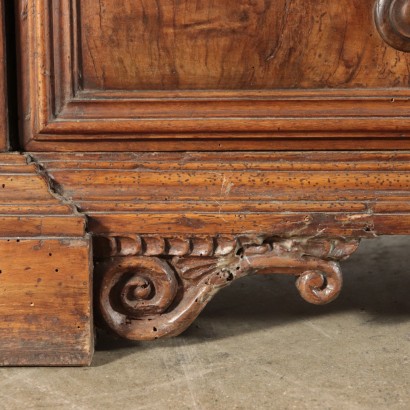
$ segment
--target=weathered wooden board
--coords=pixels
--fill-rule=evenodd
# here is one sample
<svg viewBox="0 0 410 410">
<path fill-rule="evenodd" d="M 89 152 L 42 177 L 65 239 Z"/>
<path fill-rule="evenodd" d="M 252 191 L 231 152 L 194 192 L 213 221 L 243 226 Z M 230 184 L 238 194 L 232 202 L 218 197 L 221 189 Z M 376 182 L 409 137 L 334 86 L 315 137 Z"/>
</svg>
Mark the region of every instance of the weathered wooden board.
<svg viewBox="0 0 410 410">
<path fill-rule="evenodd" d="M 95 234 L 207 235 L 224 234 L 275 234 L 280 236 L 309 235 L 337 235 L 367 237 L 384 234 L 406 234 L 410 232 L 410 152 L 389 152 L 292 152 L 166 153 L 37 153 L 32 155 L 57 184 L 62 195 L 72 200 L 89 219 L 88 229 Z"/>
<path fill-rule="evenodd" d="M 91 304 L 91 252 L 89 239 L 74 238 L 0 239 L 0 365 L 89 365 L 93 352 L 93 330 Z"/>
<path fill-rule="evenodd" d="M 2 153 L 0 157 L 0 365 L 86 365 L 90 363 L 93 351 L 93 328 L 91 307 L 92 277 L 91 239 L 85 234 L 85 216 L 79 214 L 71 203 L 57 194 L 47 178 L 31 160 L 29 156 L 12 153 Z"/>
</svg>

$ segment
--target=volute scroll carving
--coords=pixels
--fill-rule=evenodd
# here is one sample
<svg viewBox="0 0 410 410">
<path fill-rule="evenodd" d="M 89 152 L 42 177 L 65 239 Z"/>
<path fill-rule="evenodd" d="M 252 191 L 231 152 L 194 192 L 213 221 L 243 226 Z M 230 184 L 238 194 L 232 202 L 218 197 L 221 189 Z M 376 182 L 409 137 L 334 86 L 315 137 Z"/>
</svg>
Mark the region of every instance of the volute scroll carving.
<svg viewBox="0 0 410 410">
<path fill-rule="evenodd" d="M 254 237 L 243 236 L 229 240 L 230 245 L 223 253 L 219 252 L 221 242 L 227 243 L 227 238 L 203 238 L 200 242 L 214 243 L 214 247 L 206 254 L 192 256 L 192 252 L 179 256 L 171 256 L 172 248 L 163 247 L 159 255 L 149 256 L 143 251 L 138 251 L 140 256 L 132 255 L 122 256 L 120 252 L 97 261 L 96 268 L 96 279 L 100 283 L 98 291 L 99 309 L 104 320 L 110 329 L 122 337 L 132 340 L 149 340 L 177 335 L 186 329 L 195 319 L 214 295 L 235 280 L 248 275 L 280 273 L 293 275 L 297 278 L 296 285 L 302 297 L 310 303 L 321 305 L 331 302 L 339 295 L 342 285 L 342 276 L 338 261 L 348 257 L 358 246 L 358 240 L 301 238 L 289 239 Z M 126 239 L 112 238 L 112 243 L 116 243 L 120 240 L 130 245 L 131 238 Z M 135 236 L 137 242 L 148 242 L 153 239 Z M 165 243 L 174 242 L 173 238 L 162 238 Z M 185 239 L 191 244 L 193 239 Z"/>
<path fill-rule="evenodd" d="M 382 38 L 392 47 L 400 51 L 410 52 L 410 0 L 377 0 L 375 10 L 375 17 L 376 25 Z"/>
</svg>

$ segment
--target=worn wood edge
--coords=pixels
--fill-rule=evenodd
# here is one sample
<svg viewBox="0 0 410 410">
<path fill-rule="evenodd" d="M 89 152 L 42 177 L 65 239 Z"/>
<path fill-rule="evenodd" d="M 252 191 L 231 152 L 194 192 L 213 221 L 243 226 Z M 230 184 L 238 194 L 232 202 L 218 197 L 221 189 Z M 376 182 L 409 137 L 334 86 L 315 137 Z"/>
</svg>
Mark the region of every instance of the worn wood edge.
<svg viewBox="0 0 410 410">
<path fill-rule="evenodd" d="M 17 237 L 38 236 L 62 236 L 80 237 L 85 235 L 86 217 L 77 211 L 75 204 L 60 195 L 52 182 L 36 163 L 35 164 L 27 153 L 0 153 L 0 190 L 1 194 L 0 201 L 1 208 L 0 221 L 0 235 L 7 237 L 13 236 Z M 48 205 L 44 209 L 44 204 Z M 13 205 L 9 207 L 5 205 Z"/>
<path fill-rule="evenodd" d="M 410 231 L 410 217 L 409 213 L 385 214 L 345 213 L 337 213 L 330 215 L 325 212 L 312 213 L 307 210 L 303 213 L 266 213 L 262 215 L 257 213 L 241 214 L 233 213 L 220 215 L 202 213 L 194 214 L 169 214 L 165 213 L 160 215 L 134 214 L 121 215 L 109 212 L 98 215 L 89 214 L 89 231 L 96 235 L 108 235 L 142 233 L 142 234 L 161 235 L 173 234 L 180 235 L 206 235 L 212 232 L 231 235 L 238 234 L 261 234 L 270 233 L 280 236 L 289 237 L 301 235 L 329 236 L 338 235 L 362 238 L 374 238 L 381 235 L 408 235 Z"/>
<path fill-rule="evenodd" d="M 292 275 L 296 277 L 296 286 L 304 300 L 310 303 L 321 305 L 332 302 L 340 293 L 343 281 L 342 275 L 338 261 L 347 259 L 357 248 L 359 244 L 357 240 L 345 238 L 324 238 L 320 239 L 304 237 L 285 239 L 279 237 L 245 236 L 230 238 L 211 238 L 195 244 L 191 241 L 180 240 L 175 248 L 180 253 L 161 252 L 161 242 L 157 242 L 154 246 L 160 252 L 156 254 L 148 253 L 134 254 L 120 251 L 132 250 L 134 245 L 130 242 L 124 244 L 124 248 L 112 248 L 113 253 L 98 255 L 96 265 L 96 293 L 98 309 L 106 326 L 113 332 L 121 337 L 132 340 L 152 340 L 179 335 L 192 323 L 217 292 L 237 280 L 249 275 L 278 273 Z M 195 253 L 185 252 L 191 248 Z"/>
<path fill-rule="evenodd" d="M 151 152 L 162 151 L 203 151 L 216 150 L 237 151 L 239 147 L 244 151 L 256 150 L 267 151 L 287 151 L 291 150 L 302 151 L 320 150 L 329 151 L 329 140 L 324 139 L 303 137 L 291 139 L 287 138 L 275 138 L 245 139 L 239 140 L 234 138 L 230 139 L 211 140 L 202 135 L 194 139 L 185 139 L 163 140 L 159 138 L 155 140 L 131 140 L 127 141 L 119 140 L 106 140 L 84 141 L 80 140 L 71 141 L 59 135 L 60 140 L 52 141 L 39 141 L 27 139 L 25 143 L 25 149 L 29 152 L 38 152 L 49 151 L 60 152 L 91 151 L 112 152 L 113 142 L 115 142 L 116 150 L 122 152 L 132 151 L 141 152 L 147 151 Z M 384 133 L 380 135 L 381 138 L 355 138 L 342 137 L 339 132 L 337 137 L 331 140 L 332 150 L 379 150 L 383 149 L 387 151 L 410 149 L 410 138 L 399 137 L 395 134 Z M 388 145 L 386 141 L 384 138 L 388 138 Z"/>
<path fill-rule="evenodd" d="M 12 241 L 45 244 L 48 242 L 55 244 L 59 243 L 63 244 L 67 243 L 79 245 L 83 244 L 86 248 L 88 254 L 87 261 L 87 266 L 84 267 L 88 277 L 88 294 L 86 301 L 89 319 L 87 322 L 81 321 L 84 325 L 84 331 L 88 336 L 86 343 L 81 346 L 73 346 L 65 348 L 27 348 L 24 344 L 23 340 L 16 340 L 16 344 L 13 348 L 9 349 L 0 346 L 0 361 L 0 366 L 5 367 L 19 366 L 76 367 L 90 366 L 94 355 L 94 339 L 95 341 L 94 326 L 93 295 L 93 256 L 92 237 L 88 233 L 81 237 L 57 237 L 53 236 L 47 237 L 24 237 L 17 239 L 14 237 L 0 237 L 0 243 L 5 241 L 10 242 L 14 242 Z M 27 324 L 26 322 L 16 323 L 24 329 Z M 7 282 L 1 285 L 7 289 Z M 1 345 L 2 336 L 0 333 L 0 345 Z M 36 261 L 35 257 L 32 261 Z M 29 332 L 33 330 L 26 330 Z"/>
<path fill-rule="evenodd" d="M 236 234 L 263 234 L 270 233 L 288 237 L 294 235 L 341 235 L 367 238 L 381 235 L 408 234 L 410 230 L 410 178 L 407 172 L 410 155 L 408 151 L 389 153 L 385 151 L 340 152 L 329 151 L 304 153 L 300 152 L 238 152 L 132 153 L 31 153 L 32 157 L 58 187 L 62 196 L 69 197 L 88 218 L 88 230 L 96 235 L 137 234 L 179 235 Z"/>
</svg>

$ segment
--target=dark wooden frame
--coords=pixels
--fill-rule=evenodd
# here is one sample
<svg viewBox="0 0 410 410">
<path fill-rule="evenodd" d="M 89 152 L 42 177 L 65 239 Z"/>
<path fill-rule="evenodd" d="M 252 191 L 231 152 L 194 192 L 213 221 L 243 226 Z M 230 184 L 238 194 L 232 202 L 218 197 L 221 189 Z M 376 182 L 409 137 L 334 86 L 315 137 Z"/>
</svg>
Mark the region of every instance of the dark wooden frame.
<svg viewBox="0 0 410 410">
<path fill-rule="evenodd" d="M 4 4 L 2 0 L 0 3 L 0 152 L 5 151 L 9 149 L 8 132 L 8 122 L 7 99 L 7 81 L 6 58 L 6 49 L 5 28 L 4 23 L 5 15 Z"/>
</svg>

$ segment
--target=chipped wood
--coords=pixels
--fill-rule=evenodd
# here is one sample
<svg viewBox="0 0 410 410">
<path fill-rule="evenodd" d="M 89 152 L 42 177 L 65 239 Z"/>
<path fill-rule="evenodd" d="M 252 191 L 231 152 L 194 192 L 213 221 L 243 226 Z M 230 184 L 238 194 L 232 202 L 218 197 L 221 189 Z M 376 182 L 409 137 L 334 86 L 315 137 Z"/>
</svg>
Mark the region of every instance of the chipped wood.
<svg viewBox="0 0 410 410">
<path fill-rule="evenodd" d="M 89 365 L 93 352 L 93 324 L 91 306 L 92 276 L 92 257 L 91 240 L 85 232 L 85 216 L 78 213 L 72 204 L 54 192 L 47 179 L 25 155 L 0 153 L 0 356 L 0 365 Z"/>
</svg>

